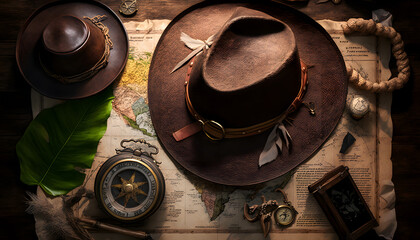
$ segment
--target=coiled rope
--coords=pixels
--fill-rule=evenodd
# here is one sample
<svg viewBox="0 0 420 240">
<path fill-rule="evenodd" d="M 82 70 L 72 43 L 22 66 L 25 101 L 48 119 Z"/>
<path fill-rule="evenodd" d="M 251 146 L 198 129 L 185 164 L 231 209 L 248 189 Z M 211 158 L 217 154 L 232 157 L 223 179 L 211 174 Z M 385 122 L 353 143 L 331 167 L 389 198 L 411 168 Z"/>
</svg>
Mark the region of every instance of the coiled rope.
<svg viewBox="0 0 420 240">
<path fill-rule="evenodd" d="M 347 73 L 350 82 L 352 82 L 358 88 L 374 92 L 390 92 L 402 88 L 409 78 L 410 74 L 409 60 L 404 50 L 404 44 L 399 33 L 392 27 L 388 27 L 384 26 L 380 23 L 376 23 L 372 20 L 367 20 L 360 18 L 357 19 L 353 18 L 341 25 L 345 34 L 360 33 L 362 34 L 373 35 L 390 39 L 392 46 L 392 53 L 395 58 L 398 71 L 398 76 L 387 81 L 378 83 L 369 81 L 364 78 L 354 69 L 350 66 L 347 66 Z"/>
</svg>

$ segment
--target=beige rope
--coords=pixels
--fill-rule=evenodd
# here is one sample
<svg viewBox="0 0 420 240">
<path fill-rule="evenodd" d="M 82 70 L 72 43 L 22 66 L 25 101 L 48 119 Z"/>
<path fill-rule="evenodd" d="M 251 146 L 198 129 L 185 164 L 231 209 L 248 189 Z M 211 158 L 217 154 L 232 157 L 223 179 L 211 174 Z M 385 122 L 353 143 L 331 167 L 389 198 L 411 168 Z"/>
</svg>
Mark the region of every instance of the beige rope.
<svg viewBox="0 0 420 240">
<path fill-rule="evenodd" d="M 360 18 L 357 19 L 353 18 L 341 25 L 345 34 L 359 33 L 377 35 L 375 36 L 389 38 L 391 42 L 393 55 L 396 59 L 396 63 L 398 70 L 398 76 L 387 81 L 378 83 L 369 81 L 364 78 L 354 69 L 350 66 L 347 65 L 347 74 L 349 77 L 349 81 L 359 88 L 362 89 L 374 92 L 390 92 L 402 88 L 409 78 L 410 74 L 409 60 L 404 50 L 404 44 L 399 33 L 396 32 L 394 28 L 384 26 L 380 23 L 375 23 L 372 19 L 368 20 Z"/>
</svg>

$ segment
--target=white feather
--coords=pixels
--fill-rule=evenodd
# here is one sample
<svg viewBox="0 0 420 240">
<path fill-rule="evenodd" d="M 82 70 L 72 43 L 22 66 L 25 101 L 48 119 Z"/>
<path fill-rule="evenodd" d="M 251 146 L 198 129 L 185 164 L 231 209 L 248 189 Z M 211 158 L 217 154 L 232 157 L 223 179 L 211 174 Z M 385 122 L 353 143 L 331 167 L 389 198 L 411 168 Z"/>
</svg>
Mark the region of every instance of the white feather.
<svg viewBox="0 0 420 240">
<path fill-rule="evenodd" d="M 285 140 L 286 147 L 288 150 L 289 146 L 289 138 L 291 141 L 291 137 L 287 130 L 283 124 L 280 124 L 279 127 L 280 131 L 281 130 L 283 137 Z"/>
<path fill-rule="evenodd" d="M 260 167 L 276 159 L 278 155 L 282 152 L 283 148 L 283 142 L 282 137 L 285 141 L 285 144 L 287 149 L 289 149 L 290 142 L 291 138 L 290 135 L 287 130 L 283 124 L 284 123 L 280 123 L 276 125 L 275 125 L 272 130 L 268 137 L 265 145 L 264 148 L 259 157 L 259 167 Z"/>
<path fill-rule="evenodd" d="M 201 40 L 197 39 L 195 39 L 186 34 L 187 33 L 181 32 L 180 40 L 189 48 L 192 50 L 194 50 L 205 45 L 205 42 Z"/>
<path fill-rule="evenodd" d="M 272 161 L 276 158 L 278 154 L 278 150 L 276 145 L 277 133 L 277 129 L 278 125 L 276 125 L 271 132 L 268 137 L 265 145 L 263 150 L 260 155 L 259 160 L 259 167 L 263 166 L 263 165 L 268 163 Z"/>
</svg>

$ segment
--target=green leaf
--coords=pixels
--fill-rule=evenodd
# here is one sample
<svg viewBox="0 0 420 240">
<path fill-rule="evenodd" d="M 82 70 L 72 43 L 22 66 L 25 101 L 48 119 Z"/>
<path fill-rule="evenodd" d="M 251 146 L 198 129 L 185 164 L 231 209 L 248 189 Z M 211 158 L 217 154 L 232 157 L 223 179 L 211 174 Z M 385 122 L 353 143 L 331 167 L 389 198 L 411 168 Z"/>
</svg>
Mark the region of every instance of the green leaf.
<svg viewBox="0 0 420 240">
<path fill-rule="evenodd" d="M 38 185 L 47 193 L 54 196 L 65 194 L 82 184 L 86 175 L 77 170 L 79 168 L 90 168 L 97 150 L 98 143 L 106 131 L 107 123 L 112 107 L 113 92 L 111 86 L 100 93 L 85 99 L 77 100 L 71 100 L 51 108 L 43 110 L 29 125 L 16 147 L 18 157 L 20 161 L 21 174 L 20 177 L 22 182 L 29 185 Z"/>
</svg>

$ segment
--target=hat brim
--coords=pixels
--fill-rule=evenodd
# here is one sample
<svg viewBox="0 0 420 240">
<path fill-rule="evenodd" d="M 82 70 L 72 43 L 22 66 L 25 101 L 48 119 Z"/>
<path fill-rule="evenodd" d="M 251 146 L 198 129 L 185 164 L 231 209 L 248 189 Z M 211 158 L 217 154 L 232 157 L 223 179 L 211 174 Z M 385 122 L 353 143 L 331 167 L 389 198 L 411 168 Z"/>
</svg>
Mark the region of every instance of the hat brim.
<svg viewBox="0 0 420 240">
<path fill-rule="evenodd" d="M 312 156 L 322 145 L 334 130 L 340 119 L 344 110 L 347 91 L 347 81 L 346 70 L 343 58 L 339 50 L 327 32 L 311 18 L 292 8 L 279 3 L 267 2 L 261 3 L 251 2 L 213 3 L 203 2 L 184 11 L 173 20 L 164 32 L 155 50 L 150 68 L 148 84 L 148 95 L 151 118 L 158 137 L 168 154 L 183 167 L 194 174 L 209 181 L 226 185 L 243 186 L 256 184 L 274 179 L 288 172 Z M 254 136 L 235 139 L 224 139 L 220 141 L 213 141 L 209 139 L 201 132 L 179 142 L 172 137 L 173 132 L 195 121 L 190 115 L 185 103 L 185 90 L 184 83 L 187 69 L 187 65 L 171 74 L 170 73 L 173 67 L 191 52 L 179 39 L 182 31 L 194 38 L 205 40 L 210 36 L 218 31 L 239 5 L 264 12 L 284 22 L 290 26 L 295 35 L 299 53 L 301 60 L 311 67 L 308 74 L 308 88 L 304 98 L 304 102 L 314 102 L 316 106 L 316 116 L 311 116 L 303 106 L 290 116 L 293 120 L 291 125 L 286 126 L 292 138 L 292 145 L 289 150 L 285 150 L 271 163 L 258 168 L 258 159 L 270 131 Z M 254 113 L 249 109 L 249 115 Z"/>
<path fill-rule="evenodd" d="M 128 57 L 128 38 L 124 26 L 116 14 L 106 6 L 101 3 L 94 1 L 57 1 L 45 5 L 36 10 L 28 19 L 22 28 L 17 38 L 16 56 L 18 67 L 25 80 L 36 90 L 40 93 L 48 97 L 60 99 L 76 99 L 86 97 L 97 93 L 104 89 L 108 86 L 120 75 L 124 68 Z M 47 24 L 62 15 L 70 15 L 82 18 L 86 16 L 91 17 L 99 15 L 105 15 L 108 17 L 101 22 L 108 27 L 110 37 L 113 43 L 113 47 L 110 53 L 107 66 L 101 70 L 89 80 L 68 84 L 64 84 L 46 74 L 39 62 L 39 51 L 40 46 L 39 42 L 41 38 L 43 30 Z"/>
</svg>

